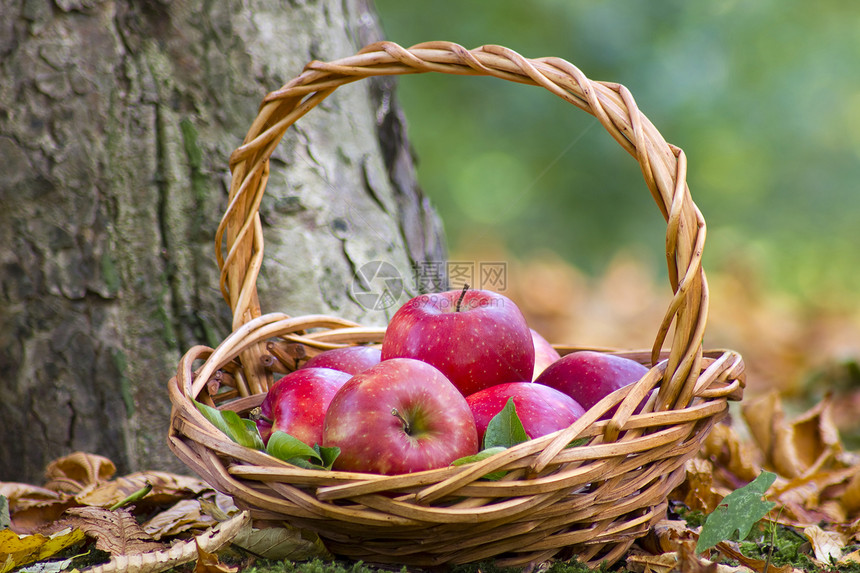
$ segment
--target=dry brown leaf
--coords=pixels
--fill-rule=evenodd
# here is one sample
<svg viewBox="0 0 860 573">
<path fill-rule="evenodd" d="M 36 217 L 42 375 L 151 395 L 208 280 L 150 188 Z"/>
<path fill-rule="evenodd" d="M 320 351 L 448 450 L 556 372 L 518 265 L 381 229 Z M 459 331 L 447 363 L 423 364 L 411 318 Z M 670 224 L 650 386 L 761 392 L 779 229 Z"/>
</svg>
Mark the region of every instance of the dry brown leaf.
<svg viewBox="0 0 860 573">
<path fill-rule="evenodd" d="M 212 487 L 198 479 L 166 472 L 152 471 L 129 474 L 99 485 L 84 492 L 75 498 L 82 505 L 106 507 L 112 506 L 148 484 L 153 488 L 144 499 L 135 504 L 142 507 L 170 505 L 183 498 L 188 498 L 189 494 L 196 495 Z"/>
<path fill-rule="evenodd" d="M 813 548 L 816 560 L 824 564 L 830 564 L 831 560 L 836 561 L 842 559 L 843 550 L 846 544 L 846 539 L 841 534 L 831 531 L 826 531 L 817 525 L 812 525 L 804 528 L 803 533 L 810 542 Z"/>
<path fill-rule="evenodd" d="M 843 556 L 838 562 L 840 564 L 849 564 L 853 563 L 860 564 L 860 549 L 859 549 Z"/>
<path fill-rule="evenodd" d="M 856 466 L 856 470 L 848 481 L 845 488 L 839 497 L 840 501 L 847 512 L 851 515 L 855 515 L 860 509 L 860 466 Z"/>
<path fill-rule="evenodd" d="M 677 563 L 677 553 L 667 553 L 659 555 L 650 555 L 632 554 L 628 556 L 626 561 L 628 569 L 636 573 L 670 573 L 675 570 Z"/>
<path fill-rule="evenodd" d="M 143 529 L 155 539 L 159 540 L 164 537 L 174 536 L 191 529 L 207 529 L 218 522 L 212 517 L 201 512 L 201 502 L 196 499 L 182 499 L 168 509 L 159 512 L 146 522 L 142 524 Z"/>
<path fill-rule="evenodd" d="M 742 483 L 747 483 L 752 481 L 761 473 L 764 456 L 761 450 L 748 441 L 742 441 L 736 430 L 727 424 L 716 424 L 706 438 L 703 444 L 703 455 L 707 458 L 713 460 L 716 464 L 732 473 Z"/>
<path fill-rule="evenodd" d="M 678 551 L 679 547 L 685 543 L 695 545 L 698 539 L 698 535 L 689 527 L 685 521 L 679 520 L 670 520 L 666 519 L 660 521 L 652 527 L 652 533 L 656 536 L 660 553 L 665 553 Z"/>
<path fill-rule="evenodd" d="M 826 468 L 830 462 L 840 459 L 843 450 L 838 431 L 833 421 L 831 404 L 828 399 L 823 400 L 810 410 L 792 420 L 787 420 L 780 396 L 775 391 L 749 401 L 742 407 L 743 415 L 752 435 L 766 456 L 766 464 L 772 468 L 780 475 L 789 479 L 808 476 Z"/>
<path fill-rule="evenodd" d="M 0 482 L 0 495 L 7 497 L 11 519 L 11 529 L 19 534 L 26 534 L 33 533 L 46 525 L 58 519 L 63 512 L 74 504 L 70 496 L 64 493 L 32 485 L 14 482 Z"/>
<path fill-rule="evenodd" d="M 238 567 L 230 566 L 221 563 L 217 555 L 209 552 L 204 549 L 197 542 L 198 556 L 195 568 L 195 573 L 234 573 L 238 571 Z"/>
<path fill-rule="evenodd" d="M 164 549 L 164 545 L 156 541 L 143 530 L 129 510 L 123 508 L 113 511 L 98 507 L 78 507 L 67 510 L 67 517 L 62 520 L 64 526 L 69 526 L 83 530 L 87 535 L 96 539 L 96 547 L 113 555 L 127 555 L 151 552 Z"/>
<path fill-rule="evenodd" d="M 672 494 L 672 499 L 680 501 L 693 510 L 711 513 L 721 501 L 730 491 L 720 491 L 715 488 L 714 481 L 714 466 L 708 459 L 694 458 L 686 462 L 686 479 Z"/>
<path fill-rule="evenodd" d="M 110 479 L 116 473 L 116 468 L 112 461 L 105 457 L 83 452 L 77 452 L 53 461 L 46 467 L 46 474 L 48 481 L 44 487 L 73 494 L 77 494 L 89 486 L 94 486 Z"/>
<path fill-rule="evenodd" d="M 838 431 L 833 423 L 829 400 L 824 400 L 810 410 L 791 422 L 777 427 L 773 452 L 774 466 L 786 477 L 796 477 L 816 472 L 837 455 L 842 449 Z"/>
<path fill-rule="evenodd" d="M 85 573 L 155 573 L 193 561 L 198 555 L 198 546 L 209 552 L 214 553 L 227 544 L 241 531 L 245 528 L 250 527 L 250 514 L 246 511 L 238 514 L 188 541 L 174 543 L 168 549 L 130 556 L 114 556 L 109 563 L 87 569 Z"/>
</svg>

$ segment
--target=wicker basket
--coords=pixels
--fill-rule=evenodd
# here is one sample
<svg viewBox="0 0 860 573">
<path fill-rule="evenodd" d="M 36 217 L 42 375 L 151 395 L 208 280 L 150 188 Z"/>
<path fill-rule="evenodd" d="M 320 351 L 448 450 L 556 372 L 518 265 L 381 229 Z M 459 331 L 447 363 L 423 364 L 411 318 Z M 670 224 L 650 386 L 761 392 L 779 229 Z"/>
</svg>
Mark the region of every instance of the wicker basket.
<svg viewBox="0 0 860 573">
<path fill-rule="evenodd" d="M 354 56 L 329 63 L 311 62 L 300 76 L 266 96 L 244 142 L 231 156 L 232 181 L 229 204 L 215 239 L 223 294 L 233 310 L 234 330 L 216 349 L 199 346 L 188 351 L 169 385 L 172 409 L 169 446 L 186 465 L 259 519 L 280 520 L 317 532 L 334 554 L 370 562 L 428 566 L 496 558 L 501 565 L 521 565 L 554 557 L 577 557 L 588 564 L 613 563 L 667 511 L 667 495 L 684 479 L 685 461 L 694 456 L 712 426 L 728 412 L 727 400 L 741 400 L 744 385 L 742 357 L 732 351 L 703 352 L 702 345 L 709 294 L 701 262 L 706 225 L 687 188 L 684 151 L 667 143 L 637 107 L 629 91 L 620 84 L 591 81 L 569 62 L 556 58 L 527 59 L 501 46 L 486 46 L 470 51 L 452 43 L 432 42 L 406 49 L 388 42 L 370 45 Z M 264 257 L 259 209 L 269 172 L 268 159 L 288 128 L 340 86 L 370 76 L 430 72 L 486 76 L 542 87 L 596 117 L 616 141 L 640 163 L 645 182 L 667 222 L 666 249 L 673 296 L 650 352 L 624 353 L 651 368 L 642 379 L 602 400 L 569 428 L 508 449 L 479 463 L 396 476 L 301 469 L 233 442 L 197 412 L 193 399 L 245 414 L 260 403 L 275 371 L 283 371 L 300 357 L 348 344 L 381 342 L 384 331 L 330 316 L 261 315 L 255 282 Z M 499 481 L 481 480 L 483 475 L 500 470 L 509 472 Z M 641 400 L 651 395 L 643 414 L 631 415 Z M 598 421 L 603 414 L 620 403 L 611 420 Z M 571 441 L 585 439 L 584 445 L 567 447 Z"/>
</svg>

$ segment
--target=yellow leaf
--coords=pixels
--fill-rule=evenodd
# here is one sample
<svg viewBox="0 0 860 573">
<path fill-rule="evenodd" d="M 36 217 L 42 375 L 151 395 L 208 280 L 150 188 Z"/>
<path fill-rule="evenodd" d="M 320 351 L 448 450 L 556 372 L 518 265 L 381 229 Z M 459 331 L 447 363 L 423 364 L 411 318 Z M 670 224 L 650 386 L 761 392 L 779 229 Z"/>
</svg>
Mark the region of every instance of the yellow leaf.
<svg viewBox="0 0 860 573">
<path fill-rule="evenodd" d="M 85 533 L 78 529 L 71 529 L 67 528 L 48 537 L 38 534 L 21 536 L 8 529 L 0 530 L 0 559 L 3 563 L 0 567 L 0 573 L 4 573 L 27 564 L 47 559 L 68 548 L 85 540 Z"/>
</svg>

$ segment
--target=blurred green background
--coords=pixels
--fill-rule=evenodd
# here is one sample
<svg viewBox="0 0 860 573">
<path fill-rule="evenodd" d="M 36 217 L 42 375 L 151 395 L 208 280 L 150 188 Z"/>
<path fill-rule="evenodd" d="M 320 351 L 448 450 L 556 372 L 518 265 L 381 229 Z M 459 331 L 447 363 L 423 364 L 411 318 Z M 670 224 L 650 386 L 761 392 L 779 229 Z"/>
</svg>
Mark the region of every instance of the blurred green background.
<svg viewBox="0 0 860 573">
<path fill-rule="evenodd" d="M 860 163 L 860 3 L 855 0 L 655 1 L 496 0 L 492 2 L 441 0 L 423 3 L 375 0 L 388 39 L 406 46 L 429 40 L 450 40 L 471 48 L 490 43 L 502 44 L 527 57 L 557 56 L 576 64 L 590 79 L 620 82 L 631 90 L 639 106 L 669 142 L 684 148 L 689 160 L 688 184 L 708 223 L 705 269 L 732 272 L 734 264 L 753 269 L 764 287 L 790 293 L 811 304 L 856 306 L 860 298 L 860 250 L 858 230 Z M 399 88 L 419 162 L 419 179 L 445 221 L 449 244 L 455 252 L 471 242 L 501 240 L 513 254 L 526 257 L 537 249 L 549 247 L 585 271 L 599 273 L 612 255 L 625 247 L 662 270 L 665 225 L 641 178 L 638 166 L 604 131 L 595 119 L 543 90 L 486 78 L 466 78 L 435 74 L 401 78 Z"/>
</svg>

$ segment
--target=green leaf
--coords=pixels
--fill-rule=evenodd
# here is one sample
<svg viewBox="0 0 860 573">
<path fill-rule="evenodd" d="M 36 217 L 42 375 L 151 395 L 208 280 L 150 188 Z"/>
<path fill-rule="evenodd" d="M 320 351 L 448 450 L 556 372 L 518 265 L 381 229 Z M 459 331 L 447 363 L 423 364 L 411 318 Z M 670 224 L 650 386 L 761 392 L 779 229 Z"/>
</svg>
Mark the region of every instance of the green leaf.
<svg viewBox="0 0 860 573">
<path fill-rule="evenodd" d="M 731 538 L 736 531 L 741 541 L 746 537 L 753 526 L 766 515 L 776 504 L 772 502 L 762 500 L 763 495 L 776 479 L 776 474 L 764 470 L 755 480 L 727 495 L 716 509 L 708 515 L 700 533 L 695 552 L 700 553 L 718 544 Z"/>
<path fill-rule="evenodd" d="M 259 432 L 259 429 L 254 421 L 246 418 L 239 418 L 245 427 L 245 436 L 254 444 L 246 446 L 254 449 L 263 450 L 265 449 L 265 445 Z M 236 415 L 237 419 L 238 415 Z"/>
<path fill-rule="evenodd" d="M 487 448 L 473 455 L 462 457 L 452 462 L 450 465 L 457 466 L 480 461 L 506 450 L 506 447 L 496 446 L 495 447 Z M 495 471 L 481 477 L 484 479 L 495 481 L 502 478 L 507 472 L 505 471 Z"/>
<path fill-rule="evenodd" d="M 330 470 L 334 462 L 341 453 L 341 449 L 338 447 L 322 447 L 317 444 L 313 447 L 321 460 L 321 465 L 323 469 Z"/>
<path fill-rule="evenodd" d="M 484 450 L 496 447 L 501 447 L 506 448 L 529 440 L 529 439 L 517 414 L 513 398 L 509 398 L 504 408 L 495 416 L 489 422 L 484 436 L 483 445 Z"/>
<path fill-rule="evenodd" d="M 215 426 L 235 442 L 245 447 L 262 450 L 265 448 L 254 421 L 240 418 L 237 413 L 229 410 L 220 410 L 201 403 L 195 400 L 194 402 L 199 411 Z"/>
<path fill-rule="evenodd" d="M 266 450 L 272 456 L 287 462 L 302 467 L 309 468 L 313 465 L 320 465 L 324 463 L 320 453 L 315 449 L 293 436 L 282 431 L 276 431 L 270 436 Z M 308 461 L 310 459 L 314 460 L 315 464 Z"/>
</svg>

